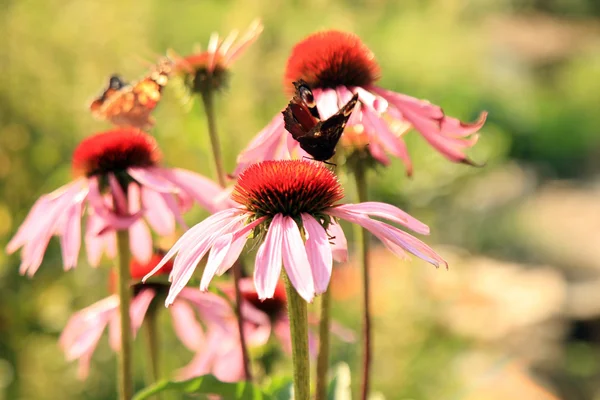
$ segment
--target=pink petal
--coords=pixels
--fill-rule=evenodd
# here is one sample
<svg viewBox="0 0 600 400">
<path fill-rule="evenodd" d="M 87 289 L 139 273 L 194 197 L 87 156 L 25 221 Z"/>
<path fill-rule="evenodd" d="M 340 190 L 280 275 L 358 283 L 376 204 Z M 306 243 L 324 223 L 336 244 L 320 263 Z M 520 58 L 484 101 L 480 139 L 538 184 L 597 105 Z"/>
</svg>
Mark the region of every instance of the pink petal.
<svg viewBox="0 0 600 400">
<path fill-rule="evenodd" d="M 146 211 L 144 216 L 152 228 L 160 235 L 166 236 L 174 233 L 175 229 L 175 221 L 173 215 L 162 196 L 157 192 L 147 187 L 141 188 L 141 195 L 143 207 Z"/>
<path fill-rule="evenodd" d="M 238 215 L 229 220 L 225 225 L 217 226 L 213 228 L 209 225 L 205 225 L 200 233 L 200 240 L 196 243 L 191 242 L 189 238 L 186 240 L 188 245 L 181 248 L 175 260 L 172 273 L 173 281 L 166 300 L 166 305 L 171 305 L 177 295 L 185 286 L 191 277 L 197 265 L 213 245 L 216 240 L 221 236 L 231 232 L 240 221 L 247 217 L 244 215 Z M 211 231 L 206 231 L 205 228 L 211 229 Z"/>
<path fill-rule="evenodd" d="M 196 288 L 185 287 L 180 294 L 177 300 L 184 300 L 193 305 L 200 314 L 202 322 L 208 327 L 216 327 L 223 330 L 228 330 L 232 320 L 234 320 L 235 316 L 230 304 L 221 297 L 212 293 L 202 292 Z"/>
<path fill-rule="evenodd" d="M 156 173 L 169 182 L 180 191 L 187 193 L 190 196 L 202 207 L 211 212 L 216 212 L 217 209 L 214 203 L 215 198 L 221 193 L 222 189 L 218 184 L 207 178 L 193 172 L 182 169 L 175 168 L 171 169 L 161 168 L 155 168 Z"/>
<path fill-rule="evenodd" d="M 402 160 L 406 166 L 408 175 L 412 175 L 412 165 L 406 145 L 402 139 L 391 131 L 387 123 L 383 120 L 381 116 L 377 115 L 374 111 L 367 108 L 363 108 L 363 123 L 366 131 L 368 131 L 371 137 L 375 137 L 377 141 L 381 143 L 386 151 Z"/>
<path fill-rule="evenodd" d="M 361 87 L 350 87 L 351 93 L 355 93 L 359 95 L 360 102 L 367 108 L 371 109 L 380 114 L 386 112 L 388 107 L 388 102 L 384 98 L 377 96 Z"/>
<path fill-rule="evenodd" d="M 244 377 L 244 371 L 243 358 L 239 341 L 232 340 L 221 344 L 222 348 L 220 354 L 215 360 L 212 371 L 215 376 L 221 381 L 226 382 L 234 382 L 242 380 Z M 225 344 L 230 344 L 225 348 L 223 348 Z"/>
<path fill-rule="evenodd" d="M 346 327 L 335 321 L 330 321 L 330 332 L 336 336 L 341 340 L 345 342 L 350 343 L 355 342 L 357 339 L 356 333 L 352 330 Z"/>
<path fill-rule="evenodd" d="M 399 93 L 394 92 L 375 86 L 371 86 L 367 88 L 370 92 L 378 94 L 401 111 L 404 114 L 406 110 L 410 113 L 420 115 L 427 119 L 436 120 L 441 120 L 444 116 L 442 109 L 438 106 L 434 105 L 427 101 L 418 99 Z"/>
<path fill-rule="evenodd" d="M 377 202 L 364 202 L 356 204 L 346 204 L 339 206 L 344 210 L 351 212 L 377 217 L 389 220 L 405 226 L 413 231 L 421 234 L 428 235 L 430 231 L 428 226 L 397 207 L 389 204 Z"/>
<path fill-rule="evenodd" d="M 149 262 L 153 254 L 152 237 L 150 232 L 146 224 L 143 220 L 139 220 L 129 227 L 130 250 L 135 259 L 141 263 L 145 263 Z"/>
<path fill-rule="evenodd" d="M 368 148 L 370 153 L 372 157 L 383 165 L 388 166 L 390 165 L 390 161 L 385 152 L 382 146 L 376 141 L 370 141 Z M 412 169 L 412 162 L 408 165 L 405 164 L 406 169 L 408 174 Z"/>
<path fill-rule="evenodd" d="M 111 190 L 111 194 L 115 204 L 115 209 L 119 215 L 127 215 L 127 200 L 123 189 L 114 174 L 109 173 L 108 176 L 109 183 Z M 132 184 L 128 185 L 131 186 Z"/>
<path fill-rule="evenodd" d="M 224 221 L 229 219 L 236 215 L 240 211 L 235 209 L 228 209 L 217 213 L 209 217 L 205 220 L 191 228 L 191 229 L 184 233 L 167 254 L 163 258 L 159 264 L 141 280 L 145 282 L 150 277 L 160 270 L 173 256 L 187 244 L 192 244 L 201 239 L 207 232 L 216 227 Z M 174 275 L 172 271 L 170 277 L 171 279 Z"/>
<path fill-rule="evenodd" d="M 484 124 L 486 120 L 488 113 L 484 111 L 485 112 L 481 112 L 477 120 L 473 123 L 465 123 L 455 118 L 445 116 L 441 123 L 441 132 L 444 136 L 448 136 L 455 137 L 459 138 L 471 135 L 479 131 Z"/>
<path fill-rule="evenodd" d="M 254 280 L 257 293 L 260 299 L 272 298 L 281 272 L 282 264 L 283 221 L 283 216 L 277 213 L 273 218 L 269 227 L 264 241 L 259 248 L 256 256 L 254 272 Z"/>
<path fill-rule="evenodd" d="M 151 289 L 144 289 L 139 294 L 132 298 L 129 310 L 131 322 L 132 335 L 135 337 L 142 324 L 146 314 L 147 310 L 155 296 L 155 291 Z M 113 313 L 109 322 L 109 344 L 114 351 L 120 351 L 120 339 L 121 335 L 119 315 L 118 308 L 115 313 Z"/>
<path fill-rule="evenodd" d="M 310 303 L 315 296 L 315 289 L 313 277 L 305 247 L 298 227 L 292 217 L 285 216 L 282 222 L 283 231 L 282 252 L 283 261 L 286 272 L 292 284 L 300 296 Z"/>
<path fill-rule="evenodd" d="M 232 242 L 220 265 L 216 270 L 216 274 L 220 276 L 228 270 L 235 262 L 239 257 L 248 239 L 248 235 L 255 227 L 263 222 L 267 217 L 261 217 L 233 233 Z"/>
<path fill-rule="evenodd" d="M 162 169 L 155 167 L 147 167 L 145 168 L 128 168 L 127 171 L 129 175 L 143 186 L 146 186 L 158 192 L 171 193 L 178 193 L 178 188 L 170 182 L 163 178 L 161 173 Z"/>
<path fill-rule="evenodd" d="M 339 263 L 345 263 L 348 258 L 347 241 L 342 228 L 338 223 L 332 221 L 328 228 L 329 241 L 331 245 L 332 251 L 333 260 Z"/>
<path fill-rule="evenodd" d="M 61 248 L 64 266 L 66 271 L 76 266 L 81 245 L 81 219 L 83 203 L 83 198 L 82 200 L 69 207 L 66 213 L 63 231 L 61 235 Z"/>
<path fill-rule="evenodd" d="M 203 345 L 205 341 L 204 329 L 198 321 L 193 308 L 184 301 L 176 301 L 170 306 L 170 311 L 174 329 L 177 336 L 188 349 L 194 351 L 198 351 Z"/>
<path fill-rule="evenodd" d="M 251 164 L 265 160 L 276 159 L 275 155 L 278 154 L 279 149 L 285 146 L 288 134 L 284 127 L 283 117 L 281 113 L 277 113 L 267 126 L 261 130 L 241 153 L 237 156 L 237 165 L 233 174 L 235 177 Z"/>
<path fill-rule="evenodd" d="M 403 231 L 382 222 L 370 219 L 361 214 L 334 207 L 327 210 L 327 214 L 340 218 L 345 219 L 351 222 L 359 224 L 381 240 L 393 252 L 396 246 L 406 250 L 418 257 L 438 267 L 441 263 L 447 266 L 447 263 L 428 246 L 424 243 Z M 393 244 L 394 246 L 388 246 L 389 243 Z"/>
<path fill-rule="evenodd" d="M 322 90 L 314 89 L 313 93 L 317 106 L 321 120 L 327 119 L 339 111 L 337 92 L 333 89 L 320 89 Z"/>
<path fill-rule="evenodd" d="M 333 261 L 332 250 L 325 230 L 310 214 L 302 213 L 302 219 L 303 225 L 306 232 L 307 239 L 305 243 L 306 252 L 312 272 L 316 294 L 324 293 L 327 289 L 331 277 Z"/>
<path fill-rule="evenodd" d="M 224 62 L 227 67 L 237 60 L 242 53 L 246 50 L 246 48 L 256 41 L 263 29 L 263 25 L 259 21 L 255 21 L 250 27 L 246 33 L 238 42 L 238 44 L 227 51 L 226 55 L 224 55 Z"/>
<path fill-rule="evenodd" d="M 218 354 L 222 337 L 221 332 L 211 332 L 208 336 L 206 344 L 201 352 L 200 350 L 194 357 L 191 362 L 184 367 L 178 370 L 176 374 L 178 379 L 185 380 L 193 377 L 207 374 L 211 372 L 211 366 Z"/>
</svg>

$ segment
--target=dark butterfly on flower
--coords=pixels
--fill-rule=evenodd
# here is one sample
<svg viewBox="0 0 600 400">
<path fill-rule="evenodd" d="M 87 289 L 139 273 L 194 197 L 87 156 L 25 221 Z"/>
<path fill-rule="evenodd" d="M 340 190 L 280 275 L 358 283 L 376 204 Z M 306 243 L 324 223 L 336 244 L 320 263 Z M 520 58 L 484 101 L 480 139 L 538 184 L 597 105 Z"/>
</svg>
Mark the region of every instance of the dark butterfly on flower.
<svg viewBox="0 0 600 400">
<path fill-rule="evenodd" d="M 325 162 L 335 154 L 335 148 L 344 130 L 346 124 L 351 115 L 358 100 L 358 94 L 354 95 L 339 111 L 326 120 L 321 120 L 312 91 L 305 81 L 300 80 L 293 83 L 296 89 L 295 95 L 283 112 L 285 128 L 300 145 L 300 147 L 313 157 L 317 161 Z"/>
<path fill-rule="evenodd" d="M 107 120 L 118 126 L 131 126 L 143 129 L 151 127 L 154 122 L 150 114 L 161 99 L 161 94 L 169 79 L 170 74 L 173 68 L 173 62 L 166 58 L 159 61 L 146 76 L 137 82 L 129 84 L 116 75 L 110 77 L 108 86 L 100 96 L 91 103 L 90 109 L 95 118 Z"/>
</svg>

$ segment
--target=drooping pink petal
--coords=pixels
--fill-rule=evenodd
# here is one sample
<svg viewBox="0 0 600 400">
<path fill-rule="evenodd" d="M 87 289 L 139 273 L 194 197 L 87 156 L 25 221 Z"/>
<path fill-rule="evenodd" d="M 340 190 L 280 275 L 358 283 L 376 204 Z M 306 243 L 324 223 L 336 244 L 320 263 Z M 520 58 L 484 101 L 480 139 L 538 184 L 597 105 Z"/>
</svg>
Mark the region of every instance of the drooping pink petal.
<svg viewBox="0 0 600 400">
<path fill-rule="evenodd" d="M 140 263 L 148 263 L 153 254 L 152 241 L 152 236 L 146 224 L 142 219 L 139 219 L 129 227 L 129 236 L 131 253 Z M 129 213 L 133 215 L 141 211 L 141 196 L 140 192 L 141 188 L 136 183 L 131 183 L 128 188 L 127 200 L 128 200 Z"/>
<path fill-rule="evenodd" d="M 388 103 L 387 100 L 380 96 L 377 96 L 361 87 L 351 87 L 350 89 L 351 93 L 358 94 L 360 102 L 367 108 L 375 111 L 376 113 L 381 114 L 387 111 L 388 107 Z"/>
<path fill-rule="evenodd" d="M 129 312 L 130 314 L 132 335 L 135 337 L 142 324 L 149 306 L 156 294 L 154 290 L 150 289 L 144 289 L 131 300 Z M 109 344 L 114 351 L 120 351 L 120 341 L 121 333 L 118 309 L 111 317 L 109 324 Z"/>
<path fill-rule="evenodd" d="M 259 248 L 256 257 L 254 272 L 254 280 L 257 293 L 261 300 L 273 297 L 281 271 L 282 265 L 283 220 L 283 216 L 277 213 L 273 218 L 269 227 L 264 241 Z"/>
<path fill-rule="evenodd" d="M 211 216 L 202 222 L 196 225 L 184 233 L 163 258 L 159 264 L 142 279 L 144 282 L 158 271 L 180 250 L 188 245 L 193 245 L 209 232 L 213 229 L 217 227 L 225 221 L 230 219 L 239 213 L 239 210 L 233 209 L 226 209 Z M 170 273 L 170 280 L 174 275 L 173 271 Z"/>
<path fill-rule="evenodd" d="M 105 242 L 104 238 L 97 235 L 98 230 L 104 225 L 101 218 L 97 216 L 93 209 L 89 209 L 86 224 L 86 229 L 84 237 L 88 262 L 91 266 L 96 267 L 99 265 L 104 248 Z"/>
<path fill-rule="evenodd" d="M 271 322 L 267 314 L 259 310 L 246 301 L 243 301 L 241 307 L 241 311 L 244 321 L 244 333 L 247 343 L 252 346 L 261 346 L 266 344 L 270 336 L 271 330 Z"/>
<path fill-rule="evenodd" d="M 220 193 L 222 189 L 218 184 L 207 178 L 193 172 L 182 169 L 174 168 L 170 169 L 162 168 L 155 168 L 154 172 L 170 182 L 180 190 L 186 193 L 190 196 L 202 207 L 211 212 L 219 211 L 214 203 L 215 199 Z"/>
<path fill-rule="evenodd" d="M 181 248 L 175 259 L 173 270 L 170 274 L 173 278 L 171 287 L 166 300 L 166 306 L 171 305 L 177 295 L 185 286 L 191 277 L 195 269 L 198 264 L 214 244 L 217 239 L 222 236 L 232 232 L 241 221 L 247 217 L 243 214 L 233 217 L 223 225 L 215 227 L 213 231 L 209 231 L 197 242 Z"/>
<path fill-rule="evenodd" d="M 275 321 L 274 326 L 274 332 L 276 337 L 281 344 L 283 349 L 286 353 L 291 354 L 292 352 L 291 336 L 290 331 L 290 323 L 288 318 L 285 314 Z M 316 358 L 318 346 L 318 342 L 312 332 L 309 332 L 308 336 L 309 354 L 312 359 Z"/>
<path fill-rule="evenodd" d="M 351 212 L 360 213 L 369 216 L 379 217 L 402 225 L 420 234 L 428 235 L 430 231 L 428 226 L 397 207 L 389 204 L 378 202 L 364 202 L 356 204 L 346 204 L 338 206 L 345 210 Z"/>
<path fill-rule="evenodd" d="M 329 225 L 327 232 L 329 236 L 329 241 L 331 245 L 332 251 L 333 260 L 340 263 L 345 263 L 348 258 L 348 252 L 347 241 L 343 230 L 339 224 L 333 221 Z"/>
<path fill-rule="evenodd" d="M 160 235 L 164 236 L 171 235 L 175 230 L 175 220 L 172 213 L 166 203 L 161 194 L 147 187 L 143 187 L 141 190 L 141 196 L 143 207 L 146 211 L 144 216 L 152 228 Z"/>
<path fill-rule="evenodd" d="M 310 303 L 315 296 L 315 286 L 312 272 L 304 244 L 298 227 L 295 221 L 290 216 L 284 216 L 282 222 L 283 232 L 282 251 L 283 263 L 287 274 L 292 284 L 300 296 Z"/>
<path fill-rule="evenodd" d="M 193 288 L 187 287 L 183 289 L 178 297 L 178 301 L 183 300 L 194 306 L 201 316 L 201 321 L 207 326 L 215 326 L 222 330 L 228 330 L 231 323 L 234 320 L 235 316 L 231 307 L 230 304 L 221 297 L 212 293 L 202 292 L 200 290 Z"/>
<path fill-rule="evenodd" d="M 371 92 L 379 95 L 393 105 L 403 113 L 407 112 L 423 116 L 425 118 L 432 120 L 441 120 L 444 116 L 442 109 L 438 106 L 432 104 L 426 100 L 422 100 L 403 94 L 391 91 L 375 86 L 371 86 L 365 89 Z"/>
<path fill-rule="evenodd" d="M 73 314 L 67 323 L 59 339 L 59 345 L 65 353 L 67 360 L 71 361 L 80 357 L 84 354 L 94 350 L 105 328 L 113 314 L 117 311 L 119 302 L 118 296 L 114 295 L 106 298 L 92 305 Z"/>
<path fill-rule="evenodd" d="M 382 144 L 383 148 L 392 155 L 401 159 L 404 163 L 407 169 L 407 174 L 412 176 L 412 163 L 405 142 L 400 137 L 395 135 L 390 129 L 387 123 L 383 120 L 381 116 L 377 115 L 374 110 L 365 107 L 362 109 L 363 113 L 363 123 L 365 130 L 371 138 L 376 138 L 377 141 Z"/>
<path fill-rule="evenodd" d="M 395 227 L 391 226 L 380 221 L 370 219 L 362 214 L 340 209 L 334 207 L 327 210 L 328 214 L 336 217 L 341 218 L 360 225 L 382 240 L 390 250 L 395 251 L 394 247 L 387 246 L 389 242 L 404 249 L 418 257 L 436 266 L 437 267 L 442 264 L 447 266 L 447 263 L 434 251 L 427 245 L 421 241 Z"/>
<path fill-rule="evenodd" d="M 142 216 L 141 211 L 133 215 L 117 215 L 113 210 L 113 205 L 108 205 L 106 199 L 100 194 L 98 180 L 94 177 L 91 178 L 89 178 L 89 190 L 87 198 L 89 204 L 97 215 L 103 219 L 103 223 L 96 233 L 99 235 L 111 230 L 120 230 L 127 229 Z M 112 203 L 112 196 L 108 196 L 108 199 L 111 199 L 110 203 Z"/>
<path fill-rule="evenodd" d="M 186 301 L 175 301 L 169 308 L 175 333 L 181 341 L 189 350 L 196 351 L 201 349 L 205 342 L 205 334 L 201 324 L 199 323 L 193 308 Z"/>
<path fill-rule="evenodd" d="M 207 290 L 209 282 L 215 274 L 221 275 L 230 268 L 239 257 L 248 239 L 248 234 L 258 225 L 267 218 L 262 217 L 245 226 L 241 220 L 236 230 L 229 234 L 222 236 L 216 240 L 210 252 L 208 260 L 202 278 L 200 285 L 200 290 Z"/>
<path fill-rule="evenodd" d="M 177 193 L 179 189 L 174 184 L 163 178 L 162 173 L 164 170 L 158 167 L 147 167 L 145 168 L 128 168 L 127 170 L 128 174 L 143 186 L 146 186 L 158 192 L 169 193 Z"/>
<path fill-rule="evenodd" d="M 302 213 L 302 219 L 303 225 L 307 235 L 307 239 L 305 243 L 306 252 L 312 272 L 316 294 L 324 293 L 327 289 L 331 277 L 333 261 L 332 250 L 326 231 L 310 214 Z"/>
<path fill-rule="evenodd" d="M 487 117 L 488 113 L 484 111 L 485 112 L 481 112 L 477 120 L 473 123 L 465 123 L 455 118 L 445 116 L 441 123 L 441 132 L 444 136 L 460 138 L 471 135 L 475 133 L 481 129 L 485 122 Z"/>
<path fill-rule="evenodd" d="M 76 266 L 81 245 L 81 220 L 84 197 L 81 197 L 76 203 L 69 207 L 66 213 L 62 232 L 61 233 L 61 249 L 65 270 L 68 270 Z"/>
<path fill-rule="evenodd" d="M 368 147 L 370 153 L 373 158 L 385 166 L 390 166 L 390 160 L 380 143 L 374 140 L 371 140 Z M 412 170 L 412 161 L 410 165 L 405 165 L 407 172 Z"/>
</svg>

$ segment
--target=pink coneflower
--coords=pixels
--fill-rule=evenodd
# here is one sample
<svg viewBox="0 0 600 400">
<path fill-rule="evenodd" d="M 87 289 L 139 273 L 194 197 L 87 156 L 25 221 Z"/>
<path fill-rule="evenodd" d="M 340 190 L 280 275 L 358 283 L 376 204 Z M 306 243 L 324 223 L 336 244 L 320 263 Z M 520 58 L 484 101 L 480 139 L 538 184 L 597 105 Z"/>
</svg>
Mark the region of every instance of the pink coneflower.
<svg viewBox="0 0 600 400">
<path fill-rule="evenodd" d="M 152 254 L 152 238 L 146 222 L 160 235 L 169 235 L 175 232 L 175 221 L 183 225 L 182 214 L 196 202 L 210 211 L 217 210 L 212 200 L 221 193 L 220 187 L 208 179 L 187 170 L 159 167 L 160 154 L 155 139 L 141 131 L 131 128 L 121 128 L 94 135 L 83 140 L 75 150 L 72 163 L 75 177 L 72 182 L 49 194 L 44 195 L 36 201 L 24 222 L 7 246 L 9 254 L 22 247 L 20 273 L 32 276 L 39 267 L 50 239 L 54 235 L 59 235 L 62 252 L 64 269 L 68 270 L 76 266 L 81 244 L 81 225 L 83 214 L 87 212 L 85 240 L 88 259 L 91 265 L 97 266 L 105 250 L 112 258 L 115 254 L 115 230 L 129 229 L 131 233 L 131 251 L 135 258 L 147 263 Z"/>
<path fill-rule="evenodd" d="M 120 348 L 119 299 L 117 295 L 112 295 L 74 314 L 67 323 L 58 342 L 69 361 L 79 360 L 79 377 L 84 380 L 88 375 L 91 358 L 105 329 L 109 327 L 109 343 L 114 352 Z M 195 351 L 204 347 L 206 343 L 205 330 L 196 317 L 198 314 L 207 331 L 219 332 L 224 341 L 231 340 L 232 332 L 237 332 L 235 328 L 235 317 L 228 303 L 219 296 L 209 293 L 203 293 L 196 289 L 185 288 L 170 309 L 174 330 L 177 336 L 186 347 Z M 131 288 L 136 293 L 131 302 L 130 311 L 132 329 L 134 336 L 141 326 L 153 300 L 163 292 L 166 292 L 167 285 L 156 283 L 145 285 L 135 285 Z M 132 260 L 131 267 L 132 278 L 143 276 L 161 260 L 161 255 L 154 255 L 147 264 Z M 167 274 L 172 267 L 172 263 L 166 263 L 157 274 Z"/>
<path fill-rule="evenodd" d="M 175 71 L 183 75 L 186 84 L 193 92 L 202 92 L 208 89 L 218 89 L 222 88 L 227 79 L 227 74 L 230 67 L 243 53 L 250 45 L 256 41 L 263 29 L 261 22 L 257 20 L 253 22 L 243 36 L 237 40 L 239 32 L 235 31 L 231 32 L 225 39 L 220 38 L 216 32 L 211 35 L 207 49 L 204 51 L 199 50 L 195 53 L 185 57 L 172 56 L 175 58 Z"/>
<path fill-rule="evenodd" d="M 451 161 L 472 164 L 463 152 L 477 141 L 476 133 L 484 123 L 487 115 L 484 111 L 475 123 L 469 124 L 445 115 L 441 108 L 426 101 L 384 89 L 375 85 L 380 73 L 380 68 L 368 47 L 354 34 L 337 31 L 325 31 L 310 35 L 295 46 L 288 60 L 284 83 L 291 94 L 294 88 L 292 82 L 302 79 L 312 88 L 321 119 L 329 118 L 356 93 L 359 93 L 360 105 L 354 112 L 347 126 L 347 130 L 366 137 L 360 141 L 353 137 L 351 144 L 368 143 L 368 150 L 373 158 L 386 165 L 390 162 L 386 153 L 402 159 L 410 176 L 412 172 L 412 164 L 402 136 L 410 126 L 418 131 L 434 148 Z M 283 118 L 279 113 L 255 138 L 238 158 L 238 173 L 250 163 L 268 159 L 281 159 L 298 147 L 296 142 L 290 139 L 283 126 Z"/>
<path fill-rule="evenodd" d="M 300 296 L 310 302 L 316 294 L 323 293 L 327 288 L 331 274 L 333 256 L 329 229 L 333 219 L 340 218 L 360 225 L 372 232 L 392 251 L 402 257 L 406 256 L 405 250 L 437 266 L 446 263 L 430 247 L 398 228 L 370 217 L 384 218 L 422 234 L 429 234 L 427 226 L 396 207 L 384 203 L 370 202 L 357 204 L 335 205 L 343 196 L 343 190 L 334 173 L 320 163 L 301 160 L 268 161 L 252 165 L 240 175 L 233 191 L 232 198 L 239 206 L 218 212 L 190 229 L 179 239 L 155 270 L 159 268 L 177 253 L 173 270 L 170 275 L 172 285 L 165 305 L 170 305 L 188 282 L 201 259 L 211 250 L 200 284 L 200 290 L 206 290 L 215 274 L 221 274 L 228 270 L 239 256 L 251 234 L 261 241 L 255 261 L 254 282 L 260 299 L 273 298 L 283 265 L 290 281 Z M 152 275 L 153 270 L 145 279 Z"/>
</svg>

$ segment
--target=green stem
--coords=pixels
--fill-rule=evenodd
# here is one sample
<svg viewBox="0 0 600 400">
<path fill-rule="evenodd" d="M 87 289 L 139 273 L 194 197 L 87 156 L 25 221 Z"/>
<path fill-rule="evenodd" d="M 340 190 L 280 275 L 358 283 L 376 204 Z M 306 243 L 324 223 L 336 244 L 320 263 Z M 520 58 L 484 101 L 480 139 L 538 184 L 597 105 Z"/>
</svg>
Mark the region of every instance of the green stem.
<svg viewBox="0 0 600 400">
<path fill-rule="evenodd" d="M 223 189 L 226 185 L 226 179 L 218 133 L 217 132 L 213 98 L 213 90 L 208 88 L 201 92 L 208 125 L 209 134 L 218 182 Z M 243 261 L 239 260 L 232 266 L 235 295 L 235 312 L 236 314 L 244 367 L 245 379 L 251 382 L 252 376 L 244 329 L 243 317 L 241 311 L 241 305 L 242 299 L 239 282 L 242 276 Z"/>
<path fill-rule="evenodd" d="M 369 231 L 355 224 L 357 241 L 359 244 L 358 250 L 360 263 L 362 267 L 363 281 L 363 355 L 361 399 L 366 400 L 369 392 L 370 382 L 370 370 L 372 358 L 371 317 L 370 303 L 369 252 Z M 355 180 L 359 202 L 364 202 L 368 200 L 367 190 L 366 171 L 359 162 L 354 169 Z"/>
<path fill-rule="evenodd" d="M 159 342 L 157 326 L 158 309 L 155 304 L 151 304 L 145 317 L 144 322 L 144 326 L 146 338 L 146 343 L 149 357 L 148 370 L 148 386 L 156 382 L 160 379 L 159 358 Z"/>
<path fill-rule="evenodd" d="M 217 175 L 217 180 L 222 187 L 226 187 L 226 176 L 224 168 L 219 138 L 216 126 L 216 122 L 214 110 L 213 95 L 213 90 L 208 89 L 201 92 L 202 97 L 207 120 L 212 152 Z"/>
<path fill-rule="evenodd" d="M 129 285 L 130 273 L 130 263 L 129 234 L 128 230 L 117 231 L 118 262 L 118 285 L 119 303 L 120 325 L 121 334 L 120 341 L 120 345 L 121 349 L 118 355 L 119 385 L 119 398 L 122 400 L 131 400 L 133 393 L 132 370 L 132 340 L 130 314 L 131 290 Z"/>
<path fill-rule="evenodd" d="M 310 366 L 309 362 L 308 329 L 307 303 L 295 290 L 286 274 L 284 273 L 284 278 L 286 290 L 288 310 L 290 325 L 290 332 L 292 343 L 293 376 L 294 386 L 294 398 L 297 400 L 309 400 L 310 394 Z"/>
<path fill-rule="evenodd" d="M 330 337 L 329 333 L 330 327 L 330 290 L 328 289 L 321 297 L 321 308 L 319 328 L 319 347 L 317 360 L 316 381 L 316 400 L 326 400 L 327 392 L 327 383 L 329 360 L 329 351 Z"/>
</svg>

